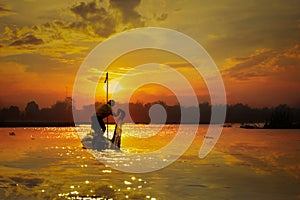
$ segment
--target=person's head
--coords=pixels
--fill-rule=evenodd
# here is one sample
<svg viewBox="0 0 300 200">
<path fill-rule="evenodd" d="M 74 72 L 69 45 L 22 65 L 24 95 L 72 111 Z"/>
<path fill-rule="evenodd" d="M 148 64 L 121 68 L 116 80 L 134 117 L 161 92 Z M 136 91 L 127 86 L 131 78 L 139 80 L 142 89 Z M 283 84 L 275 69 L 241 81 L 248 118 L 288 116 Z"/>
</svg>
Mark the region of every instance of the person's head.
<svg viewBox="0 0 300 200">
<path fill-rule="evenodd" d="M 114 106 L 115 105 L 115 101 L 113 100 L 109 100 L 107 104 L 111 105 L 109 106 Z"/>
</svg>

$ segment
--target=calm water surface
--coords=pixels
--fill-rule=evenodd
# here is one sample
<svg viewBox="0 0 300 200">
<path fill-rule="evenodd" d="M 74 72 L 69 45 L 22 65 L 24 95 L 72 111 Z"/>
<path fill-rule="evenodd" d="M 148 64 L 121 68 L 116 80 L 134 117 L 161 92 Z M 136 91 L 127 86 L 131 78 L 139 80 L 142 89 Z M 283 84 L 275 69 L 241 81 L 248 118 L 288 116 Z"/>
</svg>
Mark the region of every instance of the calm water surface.
<svg viewBox="0 0 300 200">
<path fill-rule="evenodd" d="M 193 143 L 184 155 L 166 168 L 149 173 L 139 174 L 121 172 L 104 165 L 92 156 L 87 150 L 83 149 L 79 137 L 90 131 L 90 126 L 67 128 L 0 128 L 0 199 L 153 199 L 273 199 L 300 199 L 300 130 L 269 130 L 241 129 L 237 127 L 225 128 L 214 150 L 204 159 L 199 159 L 197 155 L 207 129 L 207 125 L 200 125 Z M 151 126 L 126 124 L 123 129 L 122 150 L 128 152 L 149 152 L 160 149 L 171 141 L 178 129 L 178 125 L 166 125 L 157 135 L 152 134 L 161 127 L 157 126 Z M 189 138 L 189 131 L 194 125 L 184 125 Z M 112 152 L 116 159 L 120 159 L 120 153 Z M 8 136 L 13 131 L 16 136 Z M 98 155 L 106 156 L 103 152 Z M 108 129 L 113 130 L 113 125 Z"/>
</svg>

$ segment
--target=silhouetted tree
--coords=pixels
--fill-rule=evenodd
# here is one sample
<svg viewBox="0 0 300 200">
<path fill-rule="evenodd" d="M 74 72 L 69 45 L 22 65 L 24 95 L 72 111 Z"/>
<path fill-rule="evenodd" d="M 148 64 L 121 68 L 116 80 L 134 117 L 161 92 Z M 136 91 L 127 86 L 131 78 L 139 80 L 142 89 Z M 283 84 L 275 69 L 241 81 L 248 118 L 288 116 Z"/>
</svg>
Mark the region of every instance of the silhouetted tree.
<svg viewBox="0 0 300 200">
<path fill-rule="evenodd" d="M 271 109 L 269 108 L 251 108 L 250 106 L 239 103 L 232 105 L 227 105 L 226 122 L 231 123 L 249 123 L 266 122 L 266 128 L 279 128 L 300 127 L 300 108 L 291 108 L 283 104 Z M 0 122 L 10 121 L 27 120 L 54 121 L 73 122 L 72 107 L 72 99 L 69 97 L 62 101 L 58 101 L 49 108 L 42 108 L 40 111 L 38 104 L 34 101 L 28 102 L 23 113 L 17 106 L 11 106 L 7 108 L 2 108 L 0 111 Z M 140 102 L 132 103 L 129 104 L 129 112 L 125 118 L 128 122 L 129 113 L 134 123 L 150 123 L 149 110 L 153 104 L 160 104 L 165 108 L 167 115 L 167 119 L 166 123 L 198 123 L 193 117 L 198 109 L 197 107 L 186 107 L 179 105 L 168 106 L 164 101 L 158 101 L 144 104 Z M 199 123 L 208 123 L 210 122 L 212 106 L 209 103 L 205 102 L 199 104 L 200 114 L 200 119 Z M 92 114 L 96 108 L 102 104 L 96 101 L 96 105 L 89 105 L 85 106 L 80 110 L 75 110 L 82 116 L 82 122 L 88 122 Z M 217 105 L 219 106 L 214 106 L 217 110 L 224 109 L 224 105 Z M 119 104 L 120 108 L 128 106 L 126 104 Z M 186 116 L 183 122 L 181 120 L 181 116 Z M 110 122 L 114 122 L 112 118 Z"/>
<path fill-rule="evenodd" d="M 135 123 L 150 123 L 149 110 L 149 109 L 151 106 L 151 104 L 147 104 L 143 105 L 142 103 L 138 102 L 136 103 L 130 103 L 129 106 L 129 110 L 131 118 Z"/>
<path fill-rule="evenodd" d="M 38 119 L 39 115 L 39 108 L 38 104 L 34 101 L 32 101 L 28 103 L 27 104 L 25 108 L 25 118 L 27 119 L 34 120 Z"/>
<path fill-rule="evenodd" d="M 210 122 L 211 114 L 211 105 L 207 102 L 199 104 L 200 114 L 200 123 L 208 123 Z"/>
<path fill-rule="evenodd" d="M 53 105 L 51 107 L 51 116 L 52 120 L 67 121 L 71 121 L 73 120 L 72 111 L 72 99 L 68 97 L 63 101 L 58 101 Z"/>
<path fill-rule="evenodd" d="M 15 106 L 10 106 L 8 110 L 7 117 L 6 115 L 7 120 L 19 120 L 20 118 L 20 112 L 19 107 Z"/>
<path fill-rule="evenodd" d="M 291 110 L 286 104 L 281 104 L 273 109 L 270 119 L 265 125 L 265 128 L 290 128 L 292 125 L 293 119 L 292 121 Z"/>
<path fill-rule="evenodd" d="M 180 105 L 178 104 L 173 106 L 168 106 L 166 107 L 167 117 L 167 123 L 169 124 L 176 123 L 180 123 L 181 119 L 181 112 Z"/>
<path fill-rule="evenodd" d="M 254 108 L 249 107 L 249 106 L 244 104 L 238 103 L 239 104 L 229 105 L 227 107 L 226 118 L 226 122 L 235 123 L 248 123 L 265 122 L 268 117 L 270 110 L 267 108 L 260 109 Z"/>
<path fill-rule="evenodd" d="M 52 112 L 51 108 L 42 108 L 40 111 L 40 120 L 43 121 L 53 121 L 52 116 Z"/>
</svg>

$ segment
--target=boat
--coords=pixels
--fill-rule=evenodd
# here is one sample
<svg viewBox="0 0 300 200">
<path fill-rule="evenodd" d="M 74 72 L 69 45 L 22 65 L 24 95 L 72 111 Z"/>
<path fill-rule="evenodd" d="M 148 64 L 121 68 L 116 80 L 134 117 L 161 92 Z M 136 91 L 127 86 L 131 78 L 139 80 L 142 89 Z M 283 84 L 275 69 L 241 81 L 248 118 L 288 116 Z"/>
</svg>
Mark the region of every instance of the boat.
<svg viewBox="0 0 300 200">
<path fill-rule="evenodd" d="M 121 143 L 122 127 L 122 120 L 118 120 L 115 126 L 113 138 L 111 139 L 108 138 L 104 136 L 103 132 L 95 133 L 96 132 L 91 132 L 86 135 L 81 141 L 82 144 L 84 149 L 89 149 L 102 151 L 103 150 L 109 149 L 116 150 L 120 150 Z"/>
</svg>

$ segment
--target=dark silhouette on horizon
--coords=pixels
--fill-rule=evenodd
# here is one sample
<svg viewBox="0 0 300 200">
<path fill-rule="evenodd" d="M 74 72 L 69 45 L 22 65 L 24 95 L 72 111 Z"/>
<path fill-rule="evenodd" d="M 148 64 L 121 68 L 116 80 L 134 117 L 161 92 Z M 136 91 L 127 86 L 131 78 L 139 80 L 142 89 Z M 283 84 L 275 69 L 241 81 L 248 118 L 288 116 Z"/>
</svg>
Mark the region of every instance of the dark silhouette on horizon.
<svg viewBox="0 0 300 200">
<path fill-rule="evenodd" d="M 276 107 L 253 108 L 245 104 L 238 103 L 233 105 L 227 105 L 226 119 L 225 123 L 244 123 L 248 124 L 261 123 L 265 123 L 265 128 L 295 128 L 299 127 L 300 117 L 300 108 L 292 108 L 287 105 L 283 104 Z M 53 123 L 73 123 L 72 106 L 72 99 L 68 97 L 63 101 L 58 101 L 50 107 L 46 108 L 39 108 L 39 105 L 34 101 L 28 102 L 23 112 L 16 106 L 12 106 L 0 109 L 0 126 L 6 123 L 13 122 L 15 124 L 27 122 L 33 123 L 34 126 L 39 124 L 36 122 Z M 129 122 L 128 116 L 131 116 L 134 123 L 150 124 L 149 110 L 153 104 L 159 104 L 165 108 L 167 115 L 166 124 L 192 123 L 192 119 L 181 123 L 181 111 L 189 113 L 196 109 L 195 107 L 184 107 L 180 108 L 180 105 L 168 105 L 162 101 L 156 101 L 158 102 L 146 103 L 137 102 L 133 103 L 129 103 L 129 112 L 123 122 Z M 104 103 L 96 102 L 95 105 L 87 105 L 80 109 L 73 109 L 82 117 L 81 122 L 89 124 L 91 115 L 95 109 L 99 108 Z M 206 124 L 210 122 L 211 112 L 211 105 L 207 102 L 199 103 L 200 117 L 199 124 Z M 125 104 L 119 104 L 118 107 L 121 108 L 125 106 Z M 108 122 L 112 123 L 114 119 L 110 118 Z M 223 107 L 226 105 L 219 105 L 215 107 Z"/>
<path fill-rule="evenodd" d="M 298 121 L 294 121 L 295 115 L 297 115 L 294 111 L 293 113 L 294 110 L 284 104 L 282 104 L 272 109 L 271 115 L 269 119 L 270 120 L 267 120 L 264 126 L 264 128 L 275 129 L 281 129 L 296 128 L 300 128 L 299 118 Z"/>
<path fill-rule="evenodd" d="M 17 106 L 11 106 L 8 108 L 2 108 L 0 111 L 0 127 L 3 126 L 74 126 L 72 112 L 72 100 L 69 96 L 63 101 L 58 101 L 49 108 L 44 108 L 40 109 L 38 104 L 34 101 L 28 102 L 24 110 L 25 111 L 21 111 Z"/>
</svg>

